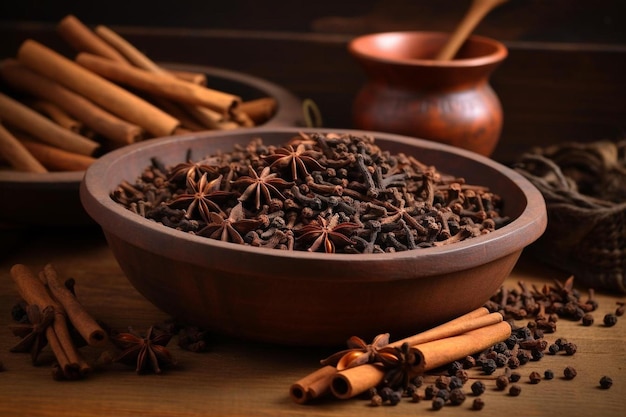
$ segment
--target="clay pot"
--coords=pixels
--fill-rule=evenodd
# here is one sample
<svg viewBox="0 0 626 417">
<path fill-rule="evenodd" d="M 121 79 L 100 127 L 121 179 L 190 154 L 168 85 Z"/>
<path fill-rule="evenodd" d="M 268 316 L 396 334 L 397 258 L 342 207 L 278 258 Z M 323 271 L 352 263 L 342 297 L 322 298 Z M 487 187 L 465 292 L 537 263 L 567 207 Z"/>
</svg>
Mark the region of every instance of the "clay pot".
<svg viewBox="0 0 626 417">
<path fill-rule="evenodd" d="M 369 80 L 357 94 L 353 104 L 354 126 L 360 129 L 381 131 L 409 135 L 443 143 L 470 150 L 489 157 L 499 141 L 503 120 L 501 103 L 489 84 L 489 77 L 494 70 L 507 56 L 507 48 L 498 41 L 478 36 L 472 36 L 466 41 L 454 60 L 435 60 L 434 56 L 443 46 L 450 34 L 433 32 L 389 32 L 362 36 L 350 41 L 348 48 L 350 54 L 361 64 Z"/>
</svg>

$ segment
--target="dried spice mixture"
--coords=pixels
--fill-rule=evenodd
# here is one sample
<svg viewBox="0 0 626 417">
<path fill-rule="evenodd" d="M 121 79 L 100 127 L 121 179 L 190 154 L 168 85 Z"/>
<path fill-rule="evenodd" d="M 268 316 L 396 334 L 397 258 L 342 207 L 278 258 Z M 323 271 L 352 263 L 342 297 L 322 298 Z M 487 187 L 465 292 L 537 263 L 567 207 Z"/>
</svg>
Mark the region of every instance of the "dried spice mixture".
<svg viewBox="0 0 626 417">
<path fill-rule="evenodd" d="M 314 133 L 297 135 L 282 146 L 265 145 L 261 138 L 253 138 L 246 146 L 234 145 L 232 152 L 214 154 L 195 161 L 190 158 L 170 168 L 155 158 L 134 183 L 122 182 L 111 194 L 113 199 L 134 212 L 170 227 L 212 239 L 269 248 L 334 253 L 383 253 L 445 245 L 490 232 L 507 223 L 508 218 L 501 214 L 502 199 L 484 186 L 467 184 L 464 179 L 443 173 L 411 156 L 402 153 L 394 155 L 379 148 L 371 136 Z"/>
</svg>

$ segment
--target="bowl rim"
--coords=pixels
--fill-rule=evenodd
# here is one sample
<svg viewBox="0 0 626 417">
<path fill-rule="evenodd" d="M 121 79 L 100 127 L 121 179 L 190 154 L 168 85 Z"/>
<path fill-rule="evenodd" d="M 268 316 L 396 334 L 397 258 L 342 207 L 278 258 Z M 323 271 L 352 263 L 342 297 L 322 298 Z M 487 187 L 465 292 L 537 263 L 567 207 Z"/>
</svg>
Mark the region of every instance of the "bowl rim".
<svg viewBox="0 0 626 417">
<path fill-rule="evenodd" d="M 233 131 L 192 133 L 155 139 L 148 142 L 133 144 L 106 154 L 88 168 L 80 187 L 80 196 L 84 209 L 102 228 L 106 234 L 111 233 L 134 245 L 167 257 L 172 238 L 186 245 L 184 251 L 177 251 L 177 259 L 197 265 L 209 265 L 212 257 L 217 260 L 221 259 L 220 254 L 231 256 L 236 252 L 249 258 L 251 262 L 258 262 L 259 267 L 265 266 L 274 268 L 291 262 L 280 262 L 291 259 L 304 260 L 313 263 L 322 261 L 329 268 L 344 267 L 348 264 L 361 264 L 366 266 L 384 260 L 406 261 L 406 271 L 398 273 L 407 277 L 416 272 L 411 270 L 414 261 L 432 259 L 440 264 L 420 270 L 420 274 L 432 275 L 474 267 L 519 251 L 537 239 L 545 230 L 547 223 L 547 213 L 544 200 L 539 190 L 520 174 L 493 160 L 470 151 L 435 142 L 389 133 L 348 129 L 276 127 L 272 128 L 238 129 Z M 181 143 L 246 134 L 260 136 L 277 133 L 296 134 L 300 132 L 370 134 L 381 140 L 391 140 L 419 147 L 454 153 L 461 157 L 474 160 L 502 173 L 520 189 L 526 200 L 526 206 L 517 218 L 505 226 L 486 235 L 475 237 L 447 246 L 379 254 L 354 254 L 290 251 L 255 247 L 220 241 L 176 230 L 137 215 L 110 198 L 111 189 L 106 188 L 106 174 L 115 160 L 127 158 L 134 154 L 149 155 L 151 150 L 175 142 Z M 151 239 L 140 239 L 138 234 L 146 229 L 151 232 Z M 380 280 L 391 278 L 380 276 Z M 217 265 L 210 266 L 219 269 Z"/>
<path fill-rule="evenodd" d="M 224 68 L 205 65 L 196 65 L 173 62 L 160 62 L 159 64 L 168 69 L 207 73 L 208 76 L 226 79 L 230 81 L 252 86 L 272 97 L 280 98 L 275 116 L 266 123 L 255 128 L 264 127 L 279 126 L 292 123 L 296 120 L 301 120 L 302 113 L 300 101 L 294 94 L 285 88 L 268 80 L 249 74 Z M 9 169 L 0 169 L 0 184 L 32 188 L 43 187 L 57 188 L 78 187 L 86 171 L 53 171 L 41 174 L 37 173 L 16 171 Z"/>
<path fill-rule="evenodd" d="M 479 57 L 446 60 L 424 59 L 396 59 L 381 57 L 375 54 L 367 52 L 363 50 L 363 44 L 368 43 L 377 38 L 392 37 L 396 37 L 415 38 L 419 37 L 446 38 L 450 36 L 450 33 L 437 31 L 390 31 L 373 33 L 358 36 L 349 41 L 348 46 L 349 52 L 355 57 L 371 61 L 395 65 L 408 66 L 417 66 L 442 68 L 457 68 L 478 67 L 490 65 L 503 61 L 508 56 L 508 49 L 503 43 L 495 39 L 489 37 L 473 34 L 468 37 L 468 41 L 486 44 L 495 48 L 493 53 Z"/>
</svg>

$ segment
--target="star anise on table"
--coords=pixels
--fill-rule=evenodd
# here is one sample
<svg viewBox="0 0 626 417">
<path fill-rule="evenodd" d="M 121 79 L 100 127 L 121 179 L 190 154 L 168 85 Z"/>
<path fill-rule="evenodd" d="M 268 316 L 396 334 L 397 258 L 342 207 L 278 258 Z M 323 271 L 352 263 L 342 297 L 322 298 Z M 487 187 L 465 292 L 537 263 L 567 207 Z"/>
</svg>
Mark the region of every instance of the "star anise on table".
<svg viewBox="0 0 626 417">
<path fill-rule="evenodd" d="M 114 361 L 137 367 L 136 371 L 138 374 L 150 371 L 159 374 L 162 372 L 162 367 L 175 364 L 174 358 L 166 347 L 172 337 L 171 333 L 163 332 L 157 332 L 153 325 L 151 326 L 144 337 L 137 334 L 131 329 L 127 332 L 114 334 L 111 338 L 112 342 L 123 351 L 114 360 Z"/>
<path fill-rule="evenodd" d="M 241 202 L 232 208 L 227 219 L 220 214 L 211 211 L 208 216 L 209 220 L 208 224 L 198 232 L 199 235 L 222 241 L 244 244 L 244 236 L 249 232 L 255 229 L 261 225 L 262 220 L 258 219 L 245 219 Z"/>
<path fill-rule="evenodd" d="M 337 246 L 342 247 L 356 243 L 348 237 L 351 233 L 362 227 L 356 223 L 350 222 L 344 222 L 340 223 L 338 214 L 334 214 L 328 219 L 321 216 L 299 229 L 298 234 L 298 240 L 309 245 L 307 250 L 311 252 L 315 252 L 321 249 L 327 253 L 335 253 Z"/>
<path fill-rule="evenodd" d="M 239 198 L 239 201 L 246 201 L 253 196 L 255 207 L 258 211 L 261 207 L 262 202 L 269 203 L 273 194 L 282 200 L 286 199 L 280 190 L 289 187 L 295 184 L 278 177 L 278 173 L 270 173 L 271 168 L 268 166 L 263 168 L 260 175 L 249 165 L 249 176 L 243 176 L 232 182 L 234 187 L 245 186 L 245 189 Z"/>
<path fill-rule="evenodd" d="M 22 323 L 9 326 L 13 334 L 22 338 L 19 343 L 9 350 L 12 352 L 30 352 L 33 364 L 36 362 L 40 352 L 47 344 L 46 331 L 47 327 L 51 325 L 54 320 L 54 310 L 52 306 L 48 306 L 41 311 L 37 305 L 31 305 L 26 306 L 26 312 L 28 319 L 28 323 Z"/>
<path fill-rule="evenodd" d="M 293 180 L 297 180 L 299 172 L 303 178 L 310 174 L 308 168 L 314 168 L 323 172 L 326 169 L 317 161 L 322 157 L 322 153 L 317 151 L 306 148 L 305 144 L 300 144 L 295 148 L 290 145 L 285 147 L 276 149 L 273 154 L 265 155 L 262 158 L 269 163 L 271 168 L 283 169 L 284 168 L 290 168 L 291 176 Z"/>
<path fill-rule="evenodd" d="M 234 193 L 220 190 L 221 183 L 223 176 L 220 176 L 212 180 L 208 180 L 208 176 L 205 172 L 197 182 L 188 176 L 187 183 L 187 192 L 176 197 L 169 205 L 175 208 L 186 207 L 186 217 L 190 219 L 197 210 L 203 220 L 208 223 L 210 222 L 209 212 L 216 212 L 220 213 L 223 211 L 218 203 L 233 195 Z"/>
<path fill-rule="evenodd" d="M 334 366 L 340 370 L 373 362 L 376 358 L 378 350 L 389 344 L 389 333 L 376 335 L 371 344 L 367 344 L 364 340 L 356 336 L 349 338 L 347 342 L 348 349 L 337 352 L 327 358 L 322 360 L 320 364 Z"/>
</svg>

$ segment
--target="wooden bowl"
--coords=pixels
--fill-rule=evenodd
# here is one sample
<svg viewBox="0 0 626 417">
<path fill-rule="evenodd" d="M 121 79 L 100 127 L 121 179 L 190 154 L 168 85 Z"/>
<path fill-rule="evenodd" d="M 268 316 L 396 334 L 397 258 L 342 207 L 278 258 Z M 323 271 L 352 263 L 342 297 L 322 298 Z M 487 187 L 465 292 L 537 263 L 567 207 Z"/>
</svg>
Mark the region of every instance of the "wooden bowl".
<svg viewBox="0 0 626 417">
<path fill-rule="evenodd" d="M 26 173 L 0 169 L 0 201 L 4 202 L 0 215 L 0 228 L 3 223 L 12 227 L 17 225 L 30 226 L 79 226 L 93 224 L 89 216 L 84 212 L 78 196 L 79 185 L 84 175 L 84 171 L 74 172 L 52 172 L 44 174 Z M 184 70 L 206 74 L 212 88 L 238 95 L 244 100 L 251 100 L 264 97 L 274 97 L 278 102 L 278 108 L 275 115 L 262 126 L 303 126 L 301 101 L 284 88 L 263 79 L 250 75 L 221 68 L 175 64 L 162 64 L 168 68 Z"/>
<path fill-rule="evenodd" d="M 281 145 L 299 132 L 330 132 L 364 134 L 359 131 L 285 128 L 260 128 L 253 131 L 242 130 L 220 133 L 205 133 L 166 138 L 129 146 L 105 155 L 89 168 L 81 185 L 81 200 L 87 213 L 101 226 L 114 255 L 130 281 L 148 300 L 171 315 L 219 333 L 251 340 L 296 345 L 339 345 L 353 334 L 368 339 L 381 332 L 390 332 L 393 339 L 430 327 L 481 306 L 497 291 L 516 263 L 523 248 L 537 239 L 544 231 L 547 219 L 544 201 L 537 189 L 516 172 L 489 159 L 468 151 L 429 141 L 385 133 L 372 133 L 379 147 L 392 153 L 403 152 L 452 175 L 463 176 L 469 182 L 488 186 L 505 200 L 505 214 L 514 221 L 491 233 L 446 246 L 383 254 L 332 254 L 268 249 L 218 241 L 172 229 L 133 213 L 111 199 L 109 195 L 123 179 L 133 183 L 154 156 L 168 165 L 183 161 L 188 150 L 200 157 L 220 151 L 229 152 L 235 144 L 246 144 L 257 134 L 267 144 Z"/>
</svg>

